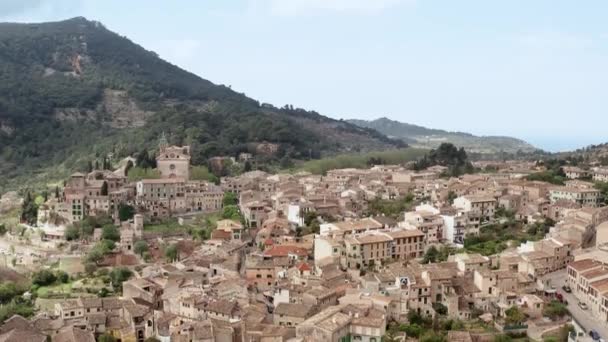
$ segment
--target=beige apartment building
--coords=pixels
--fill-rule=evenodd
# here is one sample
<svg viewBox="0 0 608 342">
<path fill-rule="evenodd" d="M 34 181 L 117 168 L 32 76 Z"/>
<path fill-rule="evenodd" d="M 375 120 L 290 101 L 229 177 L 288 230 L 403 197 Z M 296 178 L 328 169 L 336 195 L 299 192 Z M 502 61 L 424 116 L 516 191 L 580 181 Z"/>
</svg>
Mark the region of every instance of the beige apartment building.
<svg viewBox="0 0 608 342">
<path fill-rule="evenodd" d="M 392 237 L 385 233 L 376 232 L 372 234 L 366 234 L 349 236 L 344 239 L 346 258 L 346 267 L 351 268 L 357 268 L 366 267 L 372 265 L 380 265 L 383 261 L 391 258 L 391 249 Z"/>
<path fill-rule="evenodd" d="M 359 268 L 374 265 L 379 265 L 386 261 L 393 259 L 404 260 L 409 260 L 422 257 L 425 245 L 424 238 L 424 233 L 418 230 L 399 230 L 388 232 L 371 232 L 355 235 L 350 235 L 344 238 L 344 249 L 342 261 L 343 266 L 349 268 Z"/>
<path fill-rule="evenodd" d="M 549 197 L 552 204 L 557 202 L 563 200 L 584 206 L 595 207 L 599 206 L 602 198 L 600 190 L 595 189 L 591 188 L 583 188 L 567 187 L 564 186 L 560 187 L 555 187 L 549 190 Z"/>
<path fill-rule="evenodd" d="M 437 243 L 443 240 L 443 234 L 444 220 L 442 216 L 437 213 L 424 210 L 418 210 L 413 212 L 406 212 L 404 216 L 404 221 L 400 223 L 400 226 L 407 229 L 415 229 L 424 233 L 424 239 L 426 244 L 430 244 Z"/>
<path fill-rule="evenodd" d="M 574 295 L 579 301 L 585 303 L 589 308 L 594 316 L 601 317 L 602 321 L 608 322 L 608 267 L 603 263 L 593 259 L 582 259 L 570 263 L 567 268 L 567 283 L 571 288 Z"/>
<path fill-rule="evenodd" d="M 468 195 L 454 199 L 454 207 L 459 209 L 467 215 L 467 227 L 478 228 L 485 224 L 492 222 L 494 220 L 497 203 L 496 199 L 493 197 L 485 195 Z"/>
<path fill-rule="evenodd" d="M 604 182 L 608 182 L 608 169 L 602 168 L 598 168 L 592 172 L 592 177 L 594 181 Z"/>
</svg>

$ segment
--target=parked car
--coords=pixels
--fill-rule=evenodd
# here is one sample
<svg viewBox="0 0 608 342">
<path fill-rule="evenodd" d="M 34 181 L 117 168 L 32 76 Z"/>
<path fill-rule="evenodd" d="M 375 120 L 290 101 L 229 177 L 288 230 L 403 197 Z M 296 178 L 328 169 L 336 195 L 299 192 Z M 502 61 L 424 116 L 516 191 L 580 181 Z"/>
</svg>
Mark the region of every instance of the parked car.
<svg viewBox="0 0 608 342">
<path fill-rule="evenodd" d="M 595 330 L 590 330 L 589 333 L 590 337 L 594 340 L 596 341 L 600 340 L 600 337 L 599 333 Z"/>
<path fill-rule="evenodd" d="M 581 309 L 583 310 L 587 310 L 588 308 L 587 304 L 583 302 L 579 302 L 578 304 Z"/>
<path fill-rule="evenodd" d="M 561 288 L 567 293 L 571 293 L 572 291 L 570 287 L 566 285 L 565 285 Z"/>
</svg>

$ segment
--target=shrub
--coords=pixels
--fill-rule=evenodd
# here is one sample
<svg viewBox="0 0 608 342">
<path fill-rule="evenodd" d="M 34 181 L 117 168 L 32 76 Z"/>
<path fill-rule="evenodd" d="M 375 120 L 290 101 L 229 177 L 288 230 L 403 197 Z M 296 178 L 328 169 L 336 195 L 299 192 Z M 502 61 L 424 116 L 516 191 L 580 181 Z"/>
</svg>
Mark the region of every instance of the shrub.
<svg viewBox="0 0 608 342">
<path fill-rule="evenodd" d="M 42 271 L 35 272 L 32 276 L 32 284 L 40 286 L 47 286 L 53 284 L 57 279 L 57 278 L 54 273 L 48 270 L 40 270 Z"/>
</svg>

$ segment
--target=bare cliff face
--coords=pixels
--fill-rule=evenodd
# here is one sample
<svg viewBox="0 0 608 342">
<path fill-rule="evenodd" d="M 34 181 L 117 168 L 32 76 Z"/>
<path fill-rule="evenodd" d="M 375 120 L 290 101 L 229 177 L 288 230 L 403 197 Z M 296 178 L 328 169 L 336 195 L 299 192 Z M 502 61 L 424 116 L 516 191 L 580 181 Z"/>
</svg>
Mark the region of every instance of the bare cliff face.
<svg viewBox="0 0 608 342">
<path fill-rule="evenodd" d="M 12 191 L 13 192 L 8 192 L 4 194 L 0 197 L 0 215 L 4 214 L 16 209 L 20 208 L 23 200 L 16 192 Z"/>
</svg>

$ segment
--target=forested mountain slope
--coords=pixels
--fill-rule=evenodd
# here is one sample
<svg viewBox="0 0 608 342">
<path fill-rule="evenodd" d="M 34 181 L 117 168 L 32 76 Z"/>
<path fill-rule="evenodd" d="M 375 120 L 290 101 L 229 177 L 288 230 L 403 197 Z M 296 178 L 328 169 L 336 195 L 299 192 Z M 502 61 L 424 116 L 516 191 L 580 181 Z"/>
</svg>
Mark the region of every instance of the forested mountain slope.
<svg viewBox="0 0 608 342">
<path fill-rule="evenodd" d="M 225 86 L 214 84 L 160 59 L 156 54 L 105 28 L 101 23 L 78 18 L 58 22 L 34 24 L 0 23 L 0 174 L 0 190 L 64 176 L 75 170 L 80 169 L 93 158 L 109 155 L 116 159 L 137 153 L 144 149 L 154 152 L 161 132 L 165 132 L 172 144 L 192 144 L 193 163 L 204 164 L 209 157 L 224 155 L 234 156 L 243 151 L 255 151 L 258 144 L 267 142 L 278 145 L 278 151 L 270 156 L 271 160 L 316 158 L 340 152 L 378 150 L 404 146 L 403 142 L 390 139 L 376 131 L 289 106 L 278 108 L 258 102 Z"/>
</svg>

